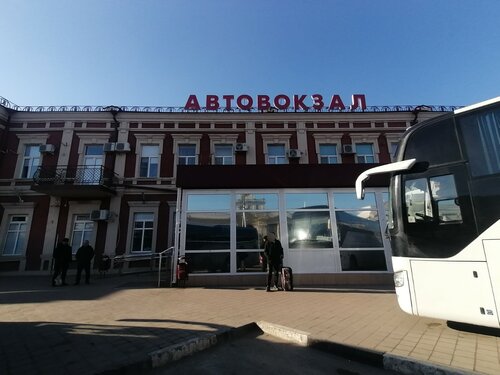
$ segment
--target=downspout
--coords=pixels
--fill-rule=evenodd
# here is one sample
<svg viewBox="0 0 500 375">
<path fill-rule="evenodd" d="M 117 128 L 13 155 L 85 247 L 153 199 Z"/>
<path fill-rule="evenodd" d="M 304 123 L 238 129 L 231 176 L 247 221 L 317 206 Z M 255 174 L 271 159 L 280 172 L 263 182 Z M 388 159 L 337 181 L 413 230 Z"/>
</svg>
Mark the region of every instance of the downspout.
<svg viewBox="0 0 500 375">
<path fill-rule="evenodd" d="M 177 191 L 176 216 L 175 214 L 174 242 L 174 249 L 172 257 L 172 272 L 171 274 L 172 278 L 171 282 L 172 284 L 176 283 L 176 270 L 177 260 L 180 254 L 179 255 L 180 250 L 181 232 L 182 205 L 182 188 L 178 188 Z"/>
</svg>

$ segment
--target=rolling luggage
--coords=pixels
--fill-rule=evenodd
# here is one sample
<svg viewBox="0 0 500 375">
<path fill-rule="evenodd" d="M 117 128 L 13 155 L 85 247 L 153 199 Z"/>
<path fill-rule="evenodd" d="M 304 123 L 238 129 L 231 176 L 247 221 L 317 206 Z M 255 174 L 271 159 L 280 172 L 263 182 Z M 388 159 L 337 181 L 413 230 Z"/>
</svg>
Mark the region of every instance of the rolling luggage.
<svg viewBox="0 0 500 375">
<path fill-rule="evenodd" d="M 289 267 L 282 267 L 281 272 L 281 285 L 284 291 L 292 291 L 293 289 L 293 276 L 292 269 Z"/>
</svg>

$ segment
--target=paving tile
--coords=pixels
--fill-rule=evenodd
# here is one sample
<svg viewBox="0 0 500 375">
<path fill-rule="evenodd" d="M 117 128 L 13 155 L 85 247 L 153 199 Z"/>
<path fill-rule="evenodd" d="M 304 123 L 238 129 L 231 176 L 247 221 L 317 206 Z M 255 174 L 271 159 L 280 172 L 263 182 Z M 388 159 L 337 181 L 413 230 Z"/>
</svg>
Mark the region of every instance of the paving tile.
<svg viewBox="0 0 500 375">
<path fill-rule="evenodd" d="M 0 365 L 0 370 L 7 368 L 11 360 L 26 360 L 34 362 L 39 373 L 77 373 L 76 364 L 84 364 L 93 373 L 115 368 L 121 364 L 136 360 L 150 352 L 197 336 L 262 320 L 309 332 L 314 336 L 439 364 L 448 364 L 454 367 L 478 371 L 488 374 L 499 374 L 498 361 L 500 350 L 500 338 L 459 332 L 449 329 L 443 321 L 412 316 L 399 311 L 395 294 L 383 293 L 310 292 L 298 290 L 292 293 L 265 293 L 262 288 L 179 288 L 159 289 L 148 287 L 134 289 L 122 286 L 124 278 L 97 279 L 89 288 L 48 289 L 43 300 L 31 300 L 28 294 L 0 294 L 0 334 L 9 340 L 0 340 L 0 359 L 7 358 Z M 69 356 L 67 372 L 56 363 L 59 356 Z M 0 292 L 15 286 L 14 277 L 0 284 Z M 30 290 L 37 288 L 25 281 Z M 79 352 L 76 356 L 67 355 L 72 351 Z"/>
</svg>

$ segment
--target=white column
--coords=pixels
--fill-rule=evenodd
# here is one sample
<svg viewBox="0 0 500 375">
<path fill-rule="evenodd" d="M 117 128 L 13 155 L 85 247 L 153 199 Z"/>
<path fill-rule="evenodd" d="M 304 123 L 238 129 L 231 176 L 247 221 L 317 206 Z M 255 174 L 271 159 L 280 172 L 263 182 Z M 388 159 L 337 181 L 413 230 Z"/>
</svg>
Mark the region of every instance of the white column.
<svg viewBox="0 0 500 375">
<path fill-rule="evenodd" d="M 307 134 L 305 124 L 304 122 L 301 122 L 297 123 L 297 135 L 298 149 L 302 151 L 302 156 L 300 159 L 300 164 L 309 164 L 308 152 L 307 143 Z"/>
<path fill-rule="evenodd" d="M 255 123 L 253 122 L 247 122 L 246 125 L 246 143 L 248 146 L 248 150 L 246 153 L 246 164 L 249 165 L 255 165 L 256 163 L 256 154 Z"/>
</svg>

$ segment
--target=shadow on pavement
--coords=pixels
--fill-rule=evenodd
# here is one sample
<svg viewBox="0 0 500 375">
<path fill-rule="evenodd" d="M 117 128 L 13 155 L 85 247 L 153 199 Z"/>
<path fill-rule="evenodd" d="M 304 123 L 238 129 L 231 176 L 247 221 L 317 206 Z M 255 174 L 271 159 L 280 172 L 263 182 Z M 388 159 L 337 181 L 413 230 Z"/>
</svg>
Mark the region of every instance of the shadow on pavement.
<svg viewBox="0 0 500 375">
<path fill-rule="evenodd" d="M 115 325 L 75 324 L 69 323 L 37 321 L 39 322 L 0 322 L 0 374 L 93 374 L 120 369 L 121 374 L 128 366 L 137 370 L 138 363 L 141 367 L 147 367 L 148 354 L 159 349 L 210 333 L 228 328 L 220 325 L 198 323 L 199 329 L 171 328 L 150 327 L 146 325 L 137 326 Z"/>
<path fill-rule="evenodd" d="M 194 355 L 153 370 L 149 374 L 204 375 L 208 374 L 227 375 L 233 374 L 244 375 L 265 374 L 318 375 L 329 374 L 352 375 L 365 375 L 394 374 L 394 372 L 385 370 L 379 366 L 371 366 L 339 357 L 334 354 L 321 351 L 288 342 L 258 331 L 253 331 L 242 336 L 226 342 Z"/>
<path fill-rule="evenodd" d="M 0 305 L 6 304 L 40 303 L 67 300 L 93 300 L 117 292 L 117 289 L 141 289 L 156 288 L 153 275 L 139 275 L 109 276 L 105 278 L 92 278 L 89 286 L 81 282 L 78 286 L 73 285 L 74 281 L 74 277 L 68 276 L 68 286 L 64 286 L 52 287 L 50 276 L 12 276 L 0 278 Z"/>
</svg>

